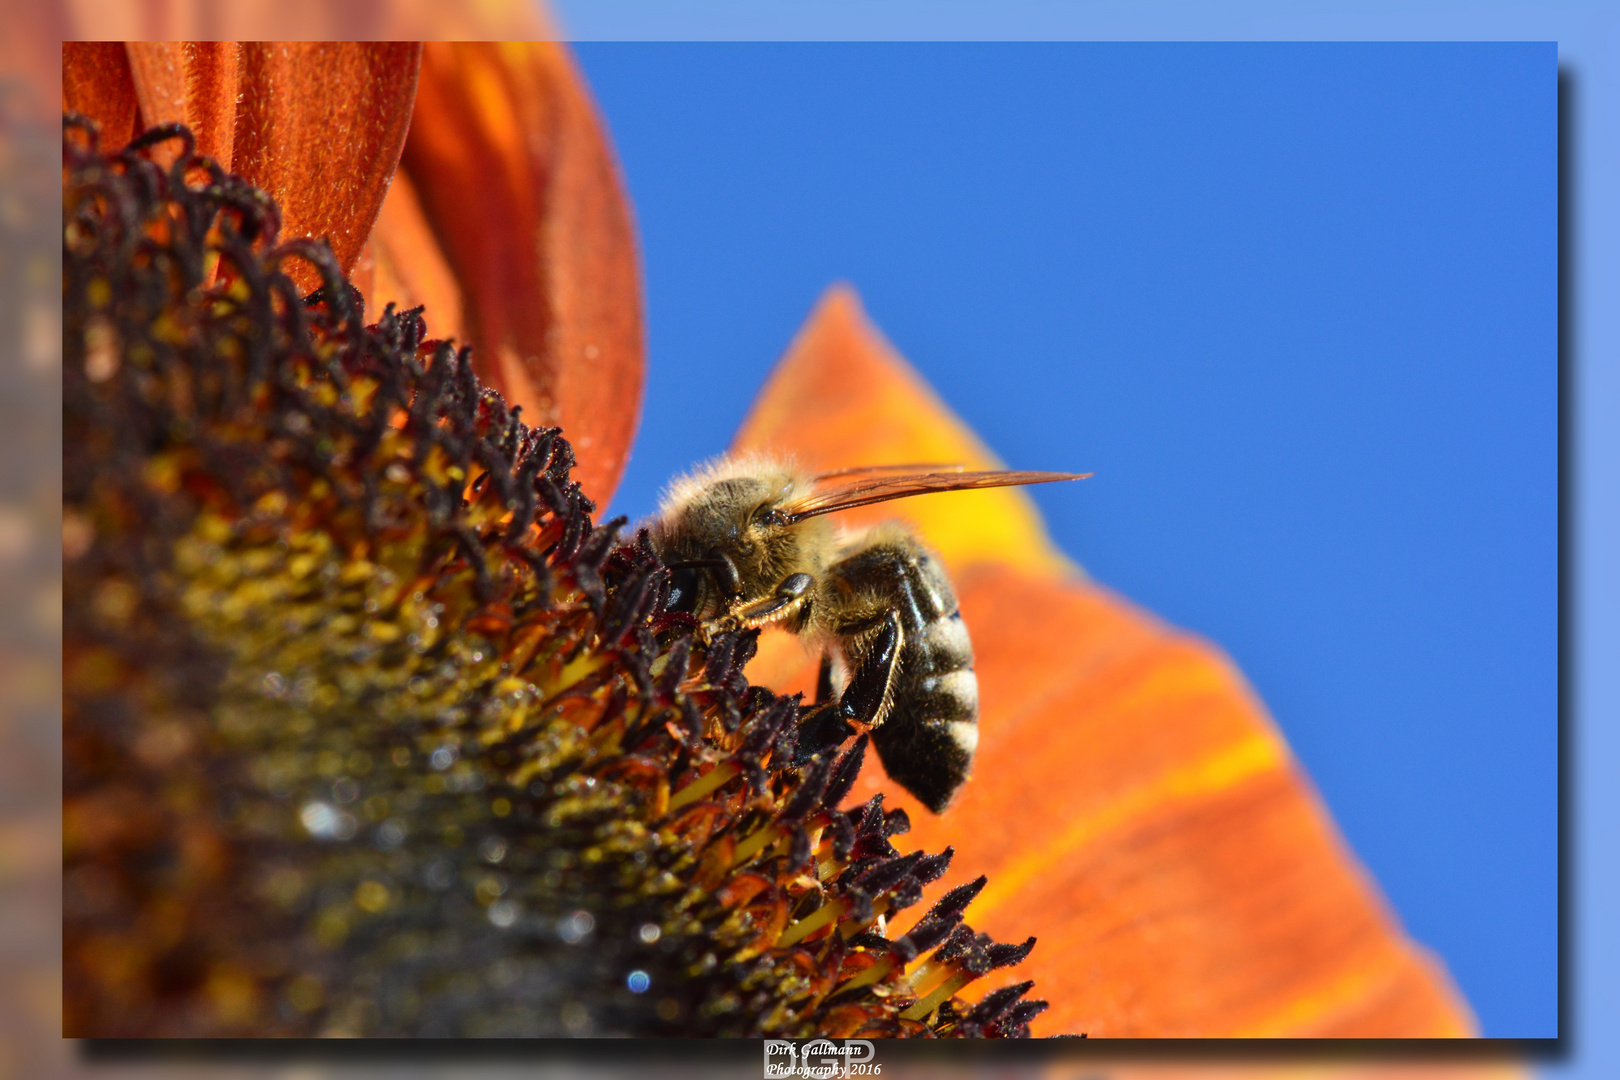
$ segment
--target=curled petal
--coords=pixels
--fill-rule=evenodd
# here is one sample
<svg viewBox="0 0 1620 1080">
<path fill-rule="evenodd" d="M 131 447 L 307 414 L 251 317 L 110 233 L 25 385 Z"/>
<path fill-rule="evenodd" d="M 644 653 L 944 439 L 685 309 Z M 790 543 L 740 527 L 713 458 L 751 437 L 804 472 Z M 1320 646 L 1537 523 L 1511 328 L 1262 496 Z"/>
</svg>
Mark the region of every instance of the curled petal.
<svg viewBox="0 0 1620 1080">
<path fill-rule="evenodd" d="M 407 172 L 400 170 L 395 173 L 372 234 L 357 263 L 351 279 L 364 293 L 368 312 L 380 313 L 390 301 L 401 310 L 423 305 L 428 329 L 432 337 L 461 339 L 466 336 L 460 287 L 424 213 L 420 198 Z M 390 39 L 547 40 L 558 36 L 543 7 L 520 0 L 480 0 L 476 3 L 451 1 L 425 9 L 398 2 L 383 5 L 369 12 L 379 23 L 374 32 L 356 32 L 351 36 Z"/>
<path fill-rule="evenodd" d="M 130 42 L 125 44 L 144 127 L 171 122 L 185 123 L 196 135 L 198 152 L 216 159 L 227 171 L 232 167 L 239 89 L 241 46 L 234 42 Z"/>
<path fill-rule="evenodd" d="M 641 300 L 633 226 L 605 137 L 567 52 L 555 42 L 429 45 L 425 50 L 419 96 L 404 165 L 462 288 L 467 329 L 482 376 L 524 409 L 524 420 L 537 426 L 562 425 L 579 454 L 578 476 L 587 495 L 602 505 L 616 486 L 639 415 L 643 370 Z"/>
<path fill-rule="evenodd" d="M 401 311 L 422 305 L 429 334 L 437 338 L 461 338 L 465 335 L 460 288 L 424 215 L 413 184 L 403 171 L 394 177 L 372 234 L 356 266 L 352 279 L 365 297 L 367 311 L 377 316 L 390 301 Z"/>
<path fill-rule="evenodd" d="M 353 268 L 378 216 L 410 124 L 421 46 L 413 43 L 71 43 L 64 46 L 63 106 L 86 113 L 102 125 L 104 146 L 121 146 L 137 131 L 165 122 L 184 122 L 195 134 L 199 150 L 268 192 L 282 207 L 282 238 L 304 236 L 327 239 L 345 272 Z M 320 284 L 312 267 L 292 262 L 287 268 L 303 289 Z"/>
<path fill-rule="evenodd" d="M 103 144 L 110 148 L 125 145 L 136 134 L 139 109 L 131 67 L 124 45 L 118 42 L 63 42 L 62 101 L 64 111 L 80 112 L 100 124 Z"/>
<path fill-rule="evenodd" d="M 172 41 L 202 37 L 232 41 L 279 41 L 534 40 L 559 36 L 543 8 L 532 0 L 438 0 L 428 5 L 415 0 L 367 0 L 363 3 L 288 3 L 284 0 L 235 0 L 228 4 L 199 4 L 191 0 L 142 0 L 137 4 L 112 4 L 72 0 L 65 4 L 16 5 L 32 20 L 45 23 L 57 8 L 68 9 L 55 15 L 63 32 L 38 34 L 44 41 L 74 39 Z"/>
<path fill-rule="evenodd" d="M 945 815 L 933 815 L 875 768 L 863 771 L 848 799 L 857 804 L 878 793 L 911 816 L 905 847 L 957 849 L 941 885 L 949 888 L 988 874 L 989 883 L 973 905 L 973 927 L 1008 942 L 1035 935 L 1039 944 L 1016 971 L 987 975 L 985 989 L 1031 977 L 1051 1008 L 1031 1023 L 1035 1034 L 1085 1032 L 1094 1036 L 1426 1036 L 1471 1034 L 1473 1019 L 1439 964 L 1404 935 L 1338 833 L 1259 702 L 1219 650 L 1164 625 L 1068 569 L 1049 543 L 1030 503 L 966 510 L 967 499 L 1018 494 L 998 491 L 934 497 L 872 508 L 896 517 L 901 510 L 950 564 L 975 649 L 981 708 L 974 775 Z M 765 388 L 738 437 L 736 448 L 775 447 L 820 468 L 892 461 L 961 461 L 971 466 L 995 464 L 985 449 L 863 320 L 853 293 L 837 289 L 824 301 Z M 784 691 L 813 686 L 814 664 L 780 636 L 764 640 L 749 676 Z"/>
<path fill-rule="evenodd" d="M 345 273 L 353 267 L 377 217 L 403 147 L 415 95 L 421 46 L 413 43 L 249 43 L 242 46 L 238 75 L 241 95 L 235 118 L 233 170 L 271 194 L 282 206 L 282 237 L 305 236 L 327 239 Z M 310 289 L 319 283 L 311 270 L 310 279 L 299 284 Z"/>
</svg>

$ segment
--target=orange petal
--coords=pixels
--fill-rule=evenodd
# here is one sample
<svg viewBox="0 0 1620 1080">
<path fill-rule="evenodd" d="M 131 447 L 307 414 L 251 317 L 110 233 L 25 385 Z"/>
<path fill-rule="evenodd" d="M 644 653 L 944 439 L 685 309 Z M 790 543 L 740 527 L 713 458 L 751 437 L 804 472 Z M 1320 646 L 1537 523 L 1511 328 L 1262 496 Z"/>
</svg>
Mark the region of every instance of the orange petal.
<svg viewBox="0 0 1620 1080">
<path fill-rule="evenodd" d="M 170 122 L 186 123 L 196 138 L 198 151 L 217 160 L 228 170 L 232 168 L 239 84 L 238 78 L 241 46 L 234 42 L 126 42 L 143 128 Z"/>
<path fill-rule="evenodd" d="M 110 149 L 120 147 L 130 141 L 137 131 L 138 105 L 129 59 L 123 44 L 116 42 L 62 42 L 62 88 L 63 110 L 80 112 L 100 124 L 102 145 Z"/>
<path fill-rule="evenodd" d="M 967 912 L 971 925 L 1004 941 L 1040 940 L 1029 960 L 984 979 L 984 989 L 1032 977 L 1052 1008 L 1033 1022 L 1036 1033 L 1085 1032 L 1094 1036 L 1401 1036 L 1470 1034 L 1474 1021 L 1438 963 L 1405 936 L 1339 835 L 1262 707 L 1224 656 L 1073 573 L 1066 573 L 1028 502 L 967 510 L 966 500 L 1004 493 L 978 492 L 895 503 L 952 567 L 976 652 L 982 707 L 975 774 L 946 815 L 932 815 L 873 766 L 858 779 L 852 802 L 880 791 L 914 823 L 907 847 L 957 849 L 943 888 L 987 874 L 990 884 Z M 987 451 L 863 321 L 853 294 L 841 289 L 824 301 L 767 385 L 738 438 L 737 449 L 776 447 L 819 467 L 890 461 L 960 460 L 990 464 Z M 800 690 L 811 675 L 802 650 L 778 637 L 765 643 L 749 675 L 788 678 Z M 1078 463 L 1020 462 L 1033 468 Z"/>
<path fill-rule="evenodd" d="M 282 239 L 303 236 L 327 239 L 345 272 L 353 267 L 377 217 L 403 147 L 415 96 L 421 46 L 413 43 L 250 43 L 242 45 L 237 77 L 241 95 L 235 118 L 233 170 L 271 194 L 282 207 Z M 296 259 L 285 265 L 304 289 L 320 283 L 312 269 Z"/>
<path fill-rule="evenodd" d="M 143 0 L 139 3 L 107 3 L 103 0 L 68 0 L 63 4 L 17 4 L 24 27 L 49 45 L 68 39 L 175 41 L 203 37 L 233 41 L 307 41 L 534 40 L 559 36 L 536 0 L 368 0 L 364 3 L 289 3 L 284 0 L 234 0 L 227 4 L 199 4 L 192 0 Z"/>
<path fill-rule="evenodd" d="M 424 52 L 420 90 L 404 164 L 463 291 L 465 325 L 482 375 L 524 410 L 529 424 L 562 426 L 579 454 L 577 476 L 589 497 L 604 505 L 618 481 L 639 414 L 643 374 L 641 300 L 634 230 L 610 151 L 594 108 L 565 48 L 554 42 L 428 45 Z"/>
<path fill-rule="evenodd" d="M 374 229 L 351 278 L 364 295 L 368 320 L 377 318 L 390 301 L 401 310 L 423 305 L 424 315 L 431 338 L 463 338 L 462 299 L 457 282 L 423 214 L 417 194 L 407 174 L 402 171 L 395 175 Z"/>
<path fill-rule="evenodd" d="M 164 122 L 182 122 L 193 128 L 199 150 L 265 190 L 281 205 L 283 240 L 303 236 L 327 239 L 345 272 L 353 268 L 376 219 L 398 162 L 410 121 L 420 59 L 420 45 L 409 43 L 131 43 L 64 44 L 63 107 L 84 112 L 102 123 L 104 145 L 120 146 L 139 130 Z M 304 290 L 318 286 L 320 276 L 303 260 L 290 260 L 284 266 Z"/>
<path fill-rule="evenodd" d="M 463 339 L 465 335 L 460 287 L 422 209 L 420 199 L 406 171 L 396 172 L 371 236 L 350 278 L 365 296 L 367 310 L 374 319 L 390 301 L 400 310 L 423 305 L 431 337 Z M 353 38 L 475 40 L 531 40 L 556 38 L 557 33 L 543 8 L 527 0 L 486 0 L 438 3 L 427 9 L 397 0 L 367 10 L 379 23 Z"/>
</svg>

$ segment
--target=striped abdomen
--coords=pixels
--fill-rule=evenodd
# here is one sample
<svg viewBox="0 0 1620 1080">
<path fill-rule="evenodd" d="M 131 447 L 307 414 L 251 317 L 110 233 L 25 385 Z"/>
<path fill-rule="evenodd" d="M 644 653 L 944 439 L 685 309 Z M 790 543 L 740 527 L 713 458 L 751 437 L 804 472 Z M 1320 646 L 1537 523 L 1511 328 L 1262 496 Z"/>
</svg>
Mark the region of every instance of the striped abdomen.
<svg viewBox="0 0 1620 1080">
<path fill-rule="evenodd" d="M 857 628 L 870 625 L 873 615 L 897 614 L 902 636 L 887 705 L 871 735 L 885 771 L 935 813 L 942 811 L 969 774 L 977 741 L 978 694 L 971 645 L 952 586 L 936 556 L 908 531 L 890 525 L 871 532 L 830 569 L 846 597 L 862 596 L 866 603 L 844 606 L 847 616 L 866 615 L 862 622 L 839 620 L 856 632 L 840 636 L 848 665 L 859 666 L 864 642 L 870 635 Z"/>
</svg>

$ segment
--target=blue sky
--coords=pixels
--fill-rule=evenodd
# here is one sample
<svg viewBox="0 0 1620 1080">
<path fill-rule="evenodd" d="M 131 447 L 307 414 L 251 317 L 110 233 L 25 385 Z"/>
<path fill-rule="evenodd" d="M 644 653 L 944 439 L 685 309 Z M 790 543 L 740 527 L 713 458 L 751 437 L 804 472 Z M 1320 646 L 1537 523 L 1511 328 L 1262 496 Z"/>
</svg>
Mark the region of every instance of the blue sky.
<svg viewBox="0 0 1620 1080">
<path fill-rule="evenodd" d="M 671 474 L 724 448 L 759 384 L 827 283 L 852 281 L 878 325 L 1011 466 L 1096 470 L 1083 491 L 1035 491 L 1058 542 L 1100 581 L 1230 651 L 1268 704 L 1344 830 L 1413 935 L 1443 956 L 1491 1036 L 1549 1036 L 1557 1031 L 1557 685 L 1556 48 L 1546 45 L 597 45 L 576 46 L 621 158 L 643 241 L 650 354 L 647 413 L 615 511 L 645 514 Z"/>
</svg>

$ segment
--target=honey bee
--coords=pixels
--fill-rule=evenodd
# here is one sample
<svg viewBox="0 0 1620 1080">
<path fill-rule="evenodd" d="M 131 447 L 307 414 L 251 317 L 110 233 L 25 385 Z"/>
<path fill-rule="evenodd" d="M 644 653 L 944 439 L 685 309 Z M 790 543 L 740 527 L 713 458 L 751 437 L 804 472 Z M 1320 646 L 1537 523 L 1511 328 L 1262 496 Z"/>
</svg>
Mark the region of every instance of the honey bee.
<svg viewBox="0 0 1620 1080">
<path fill-rule="evenodd" d="M 951 582 L 936 555 L 904 524 L 888 521 L 864 530 L 837 530 L 825 515 L 855 507 L 936 492 L 1081 479 L 1091 474 L 1017 471 L 966 471 L 954 466 L 892 465 L 810 474 L 782 458 L 752 455 L 722 458 L 672 483 L 647 530 L 672 577 L 667 607 L 694 615 L 706 633 L 778 625 L 802 637 L 822 654 L 816 704 L 801 723 L 801 745 L 825 746 L 865 727 L 888 775 L 936 814 L 944 810 L 968 776 L 977 742 L 978 696 L 972 649 Z"/>
</svg>

